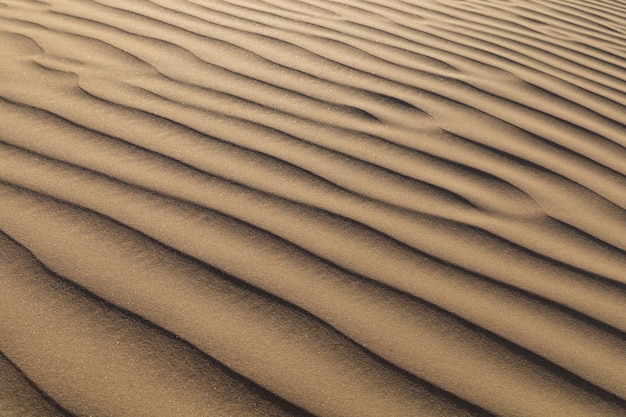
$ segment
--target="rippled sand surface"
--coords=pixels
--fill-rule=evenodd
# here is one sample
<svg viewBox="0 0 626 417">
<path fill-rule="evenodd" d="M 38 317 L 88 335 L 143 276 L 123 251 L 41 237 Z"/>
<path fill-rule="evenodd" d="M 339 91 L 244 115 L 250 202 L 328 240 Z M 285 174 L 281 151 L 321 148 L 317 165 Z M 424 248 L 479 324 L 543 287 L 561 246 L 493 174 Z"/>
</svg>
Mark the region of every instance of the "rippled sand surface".
<svg viewBox="0 0 626 417">
<path fill-rule="evenodd" d="M 0 0 L 0 416 L 205 417 L 274 416 L 399 417 L 431 416 L 626 417 L 626 1 L 617 0 Z"/>
</svg>

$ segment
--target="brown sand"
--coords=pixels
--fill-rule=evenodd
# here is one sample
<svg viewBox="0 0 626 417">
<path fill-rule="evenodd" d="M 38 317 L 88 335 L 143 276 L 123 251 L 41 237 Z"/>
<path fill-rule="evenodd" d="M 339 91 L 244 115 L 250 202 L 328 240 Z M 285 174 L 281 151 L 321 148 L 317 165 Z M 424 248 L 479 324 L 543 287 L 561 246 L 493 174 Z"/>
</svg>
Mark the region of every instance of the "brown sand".
<svg viewBox="0 0 626 417">
<path fill-rule="evenodd" d="M 0 416 L 334 416 L 338 417 L 435 416 L 626 416 L 626 3 L 622 0 L 96 0 L 0 0 Z"/>
</svg>

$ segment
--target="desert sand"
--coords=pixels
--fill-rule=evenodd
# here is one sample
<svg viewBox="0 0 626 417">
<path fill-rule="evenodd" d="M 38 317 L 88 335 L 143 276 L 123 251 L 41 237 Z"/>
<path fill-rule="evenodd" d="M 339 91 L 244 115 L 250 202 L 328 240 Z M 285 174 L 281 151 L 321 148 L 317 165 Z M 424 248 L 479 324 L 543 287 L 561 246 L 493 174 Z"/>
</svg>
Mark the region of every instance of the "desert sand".
<svg viewBox="0 0 626 417">
<path fill-rule="evenodd" d="M 476 416 L 579 417 L 626 416 L 626 2 L 619 0 L 0 0 L 0 416 L 194 417 L 285 416 L 356 417 Z"/>
</svg>

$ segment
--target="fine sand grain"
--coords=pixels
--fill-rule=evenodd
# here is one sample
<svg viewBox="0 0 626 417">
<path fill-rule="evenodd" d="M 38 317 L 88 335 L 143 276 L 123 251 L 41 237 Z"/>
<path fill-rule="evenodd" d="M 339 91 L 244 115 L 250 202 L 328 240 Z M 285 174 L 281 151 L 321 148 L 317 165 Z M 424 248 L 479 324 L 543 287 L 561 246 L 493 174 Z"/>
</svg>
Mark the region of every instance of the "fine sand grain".
<svg viewBox="0 0 626 417">
<path fill-rule="evenodd" d="M 582 417 L 626 416 L 626 1 L 615 0 L 0 0 L 0 416 L 194 417 L 285 416 L 356 417 L 475 416 Z"/>
</svg>

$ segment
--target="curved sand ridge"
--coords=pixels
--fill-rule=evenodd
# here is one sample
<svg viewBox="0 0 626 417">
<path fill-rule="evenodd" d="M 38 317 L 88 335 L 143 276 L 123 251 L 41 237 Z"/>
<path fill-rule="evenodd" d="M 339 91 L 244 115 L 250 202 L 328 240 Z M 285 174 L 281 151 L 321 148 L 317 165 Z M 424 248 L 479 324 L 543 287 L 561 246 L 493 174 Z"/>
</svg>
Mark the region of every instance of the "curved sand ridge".
<svg viewBox="0 0 626 417">
<path fill-rule="evenodd" d="M 513 416 L 626 416 L 626 89 L 626 4 L 620 1 L 536 1 L 190 0 L 1 0 L 0 5 L 0 339 L 0 414 L 10 416 L 422 416 L 491 415 Z"/>
</svg>

